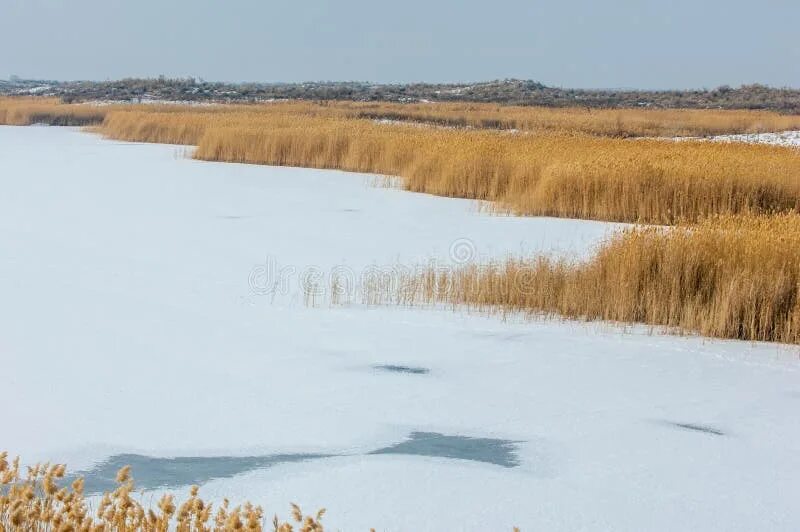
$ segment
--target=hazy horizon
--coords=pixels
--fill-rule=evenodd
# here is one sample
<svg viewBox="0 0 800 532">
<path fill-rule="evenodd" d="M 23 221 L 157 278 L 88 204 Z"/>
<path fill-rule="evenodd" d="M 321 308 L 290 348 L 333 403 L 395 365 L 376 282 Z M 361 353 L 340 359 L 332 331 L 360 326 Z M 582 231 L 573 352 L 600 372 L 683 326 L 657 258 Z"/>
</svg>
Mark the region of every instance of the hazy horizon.
<svg viewBox="0 0 800 532">
<path fill-rule="evenodd" d="M 382 85 L 407 85 L 418 84 L 441 85 L 465 85 L 515 80 L 541 82 L 540 80 L 515 78 L 491 79 L 460 81 L 441 81 L 415 80 L 404 82 L 377 82 L 370 80 L 343 79 L 339 80 L 308 79 L 294 81 L 226 80 L 208 79 L 197 76 L 175 76 L 163 75 L 168 80 L 194 79 L 197 83 L 218 83 L 235 85 L 244 84 L 278 85 L 282 84 L 327 83 L 352 83 Z M 636 87 L 593 87 L 589 86 L 579 87 L 558 84 L 542 83 L 549 88 L 583 90 L 590 91 L 642 91 L 653 92 L 711 90 L 727 85 L 735 89 L 743 86 L 754 85 L 760 85 L 775 89 L 781 89 L 800 90 L 800 86 L 774 85 L 754 81 L 749 83 L 733 84 L 725 84 L 699 87 L 650 87 L 646 88 Z M 119 81 L 130 79 L 157 79 L 162 75 L 150 76 L 124 76 L 101 79 L 78 78 L 28 77 L 12 74 L 6 77 L 0 77 L 0 81 L 11 81 L 12 76 L 22 81 L 28 81 L 70 83 L 78 83 L 82 82 L 97 83 Z"/>
<path fill-rule="evenodd" d="M 5 22 L 0 38 L 0 49 L 15 51 L 0 55 L 0 78 L 71 80 L 104 80 L 137 77 L 193 77 L 213 81 L 277 83 L 355 80 L 374 83 L 463 83 L 510 78 L 535 80 L 552 87 L 658 90 L 697 89 L 758 83 L 776 87 L 800 87 L 800 44 L 795 27 L 800 17 L 800 3 L 779 0 L 765 1 L 759 6 L 739 1 L 710 0 L 702 5 L 686 0 L 669 3 L 626 0 L 610 3 L 575 0 L 557 5 L 538 1 L 498 0 L 489 7 L 473 0 L 436 4 L 415 0 L 389 7 L 361 0 L 347 0 L 300 5 L 249 0 L 240 0 L 220 6 L 210 0 L 178 0 L 165 4 L 151 0 L 130 3 L 119 0 L 7 0 L 0 4 L 0 19 Z"/>
</svg>

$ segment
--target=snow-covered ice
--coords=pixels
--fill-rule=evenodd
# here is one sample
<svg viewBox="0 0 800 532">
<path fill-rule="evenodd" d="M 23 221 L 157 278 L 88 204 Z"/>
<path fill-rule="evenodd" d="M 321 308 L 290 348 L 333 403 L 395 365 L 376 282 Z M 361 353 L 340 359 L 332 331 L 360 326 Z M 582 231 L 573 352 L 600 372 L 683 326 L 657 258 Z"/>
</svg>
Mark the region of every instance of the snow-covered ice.
<svg viewBox="0 0 800 532">
<path fill-rule="evenodd" d="M 755 133 L 720 135 L 708 137 L 677 137 L 673 140 L 687 141 L 696 140 L 704 140 L 716 142 L 737 142 L 753 144 L 764 144 L 796 148 L 800 148 L 800 131 L 785 131 L 781 132 Z"/>
<path fill-rule="evenodd" d="M 800 131 L 785 131 L 776 133 L 759 133 L 745 134 L 723 135 L 712 137 L 712 140 L 722 142 L 740 142 L 760 144 L 766 144 L 793 147 L 800 147 Z"/>
<path fill-rule="evenodd" d="M 187 159 L 182 147 L 112 142 L 71 129 L 0 127 L 0 370 L 4 379 L 0 447 L 29 460 L 65 461 L 73 468 L 91 470 L 104 460 L 131 452 L 142 462 L 159 457 L 248 457 L 263 465 L 247 468 L 247 459 L 200 487 L 204 497 L 248 498 L 286 516 L 290 500 L 310 510 L 325 505 L 331 529 L 428 530 L 579 530 L 796 530 L 800 525 L 797 480 L 800 470 L 800 377 L 796 348 L 665 335 L 641 327 L 493 318 L 448 310 L 304 305 L 298 280 L 306 271 L 326 272 L 343 267 L 357 274 L 372 265 L 460 260 L 540 252 L 583 258 L 618 225 L 597 222 L 498 216 L 482 213 L 473 202 L 422 195 L 375 185 L 375 177 L 339 172 L 200 162 Z M 485 449 L 458 450 L 457 441 L 507 441 L 514 460 L 481 459 Z M 277 294 L 261 279 L 273 263 L 291 279 Z M 412 434 L 443 435 L 432 451 L 410 452 Z M 326 455 L 305 460 L 272 460 L 276 455 Z"/>
</svg>

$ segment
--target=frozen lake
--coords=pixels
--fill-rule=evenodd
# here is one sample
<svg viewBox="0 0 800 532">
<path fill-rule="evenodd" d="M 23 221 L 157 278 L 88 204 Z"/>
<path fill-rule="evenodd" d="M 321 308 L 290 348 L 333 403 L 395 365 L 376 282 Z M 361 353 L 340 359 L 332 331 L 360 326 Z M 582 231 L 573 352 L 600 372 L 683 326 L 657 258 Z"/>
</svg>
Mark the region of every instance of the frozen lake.
<svg viewBox="0 0 800 532">
<path fill-rule="evenodd" d="M 798 530 L 797 480 L 800 473 L 800 374 L 796 348 L 653 334 L 645 328 L 552 321 L 510 321 L 444 310 L 305 304 L 303 280 L 338 272 L 356 281 L 373 269 L 435 260 L 441 264 L 535 252 L 582 258 L 619 226 L 597 222 L 488 215 L 470 201 L 427 196 L 379 186 L 376 177 L 341 172 L 200 162 L 187 159 L 185 147 L 112 142 L 73 129 L 0 127 L 0 364 L 4 385 L 0 447 L 31 461 L 53 459 L 87 472 L 87 489 L 103 490 L 118 466 L 130 463 L 142 488 L 186 493 L 185 485 L 200 483 L 204 498 L 249 499 L 285 516 L 291 500 L 310 510 L 327 506 L 326 522 L 332 529 L 425 530 L 576 530 Z"/>
</svg>

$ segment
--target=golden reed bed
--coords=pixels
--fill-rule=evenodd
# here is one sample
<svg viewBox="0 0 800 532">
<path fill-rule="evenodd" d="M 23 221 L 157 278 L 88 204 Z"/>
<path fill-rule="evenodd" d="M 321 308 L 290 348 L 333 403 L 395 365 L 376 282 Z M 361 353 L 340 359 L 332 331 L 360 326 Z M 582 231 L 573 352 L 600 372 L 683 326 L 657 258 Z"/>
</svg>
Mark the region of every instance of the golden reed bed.
<svg viewBox="0 0 800 532">
<path fill-rule="evenodd" d="M 697 224 L 672 228 L 631 228 L 604 243 L 594 257 L 584 262 L 571 262 L 546 258 L 514 259 L 488 264 L 471 264 L 451 270 L 431 267 L 405 273 L 399 268 L 400 278 L 366 286 L 365 300 L 375 303 L 408 305 L 442 303 L 492 313 L 520 313 L 536 318 L 556 315 L 575 319 L 641 323 L 669 327 L 676 331 L 723 338 L 800 344 L 800 214 L 714 217 Z"/>
<path fill-rule="evenodd" d="M 63 105 L 57 99 L 39 98 L 20 98 L 0 97 L 0 125 L 29 125 L 39 123 L 45 123 L 50 125 L 73 126 L 81 126 L 101 123 L 109 109 L 84 105 Z"/>
<path fill-rule="evenodd" d="M 578 106 L 570 108 L 555 108 L 474 103 L 409 103 L 329 101 L 318 102 L 298 101 L 282 101 L 261 105 L 218 106 L 214 108 L 200 107 L 209 111 L 240 109 L 344 118 L 360 118 L 418 122 L 457 128 L 508 129 L 535 132 L 579 132 L 594 135 L 616 137 L 652 137 L 703 136 L 742 133 L 758 133 L 800 129 L 800 116 L 764 111 L 737 110 L 639 109 L 589 109 Z M 83 125 L 87 122 L 99 122 L 111 110 L 136 106 L 63 105 L 56 99 L 32 97 L 0 98 L 0 124 L 26 125 L 37 121 L 62 125 L 72 119 L 78 122 L 71 125 Z M 165 106 L 141 106 L 158 110 Z M 178 105 L 177 110 L 186 108 Z"/>
<path fill-rule="evenodd" d="M 546 215 L 575 218 L 665 224 L 696 220 L 709 215 L 800 210 L 800 150 L 760 145 L 618 139 L 570 132 L 515 134 L 494 131 L 428 128 L 293 112 L 276 107 L 270 111 L 234 109 L 209 111 L 143 110 L 115 111 L 106 116 L 100 130 L 110 137 L 128 140 L 198 145 L 195 158 L 207 160 L 338 169 L 401 176 L 407 190 L 495 202 L 497 208 L 524 215 Z"/>
<path fill-rule="evenodd" d="M 738 133 L 758 133 L 800 129 L 800 116 L 756 111 L 661 109 L 591 109 L 579 107 L 563 108 L 532 107 L 466 103 L 406 104 L 347 102 L 338 102 L 332 106 L 345 110 L 347 116 L 404 121 L 415 121 L 453 127 L 468 127 L 486 129 L 511 129 L 536 132 L 570 131 L 596 135 L 616 137 L 650 137 L 705 136 Z"/>
<path fill-rule="evenodd" d="M 198 145 L 195 157 L 206 160 L 328 168 L 401 176 L 406 189 L 446 196 L 493 201 L 496 207 L 520 214 L 663 224 L 697 220 L 710 215 L 800 210 L 800 150 L 759 145 L 633 140 L 603 136 L 609 126 L 659 123 L 665 129 L 696 133 L 700 130 L 746 131 L 795 127 L 800 117 L 742 111 L 660 111 L 624 110 L 587 112 L 575 109 L 495 108 L 547 124 L 519 134 L 493 130 L 447 129 L 383 123 L 349 117 L 357 113 L 398 108 L 412 116 L 420 105 L 290 102 L 245 106 L 118 106 L 61 105 L 54 101 L 31 99 L 0 99 L 0 121 L 23 124 L 38 121 L 62 124 L 100 123 L 99 130 L 110 137 L 124 140 Z M 476 120 L 494 106 L 434 106 L 434 113 L 473 113 Z M 650 132 L 652 124 L 640 129 Z"/>
</svg>

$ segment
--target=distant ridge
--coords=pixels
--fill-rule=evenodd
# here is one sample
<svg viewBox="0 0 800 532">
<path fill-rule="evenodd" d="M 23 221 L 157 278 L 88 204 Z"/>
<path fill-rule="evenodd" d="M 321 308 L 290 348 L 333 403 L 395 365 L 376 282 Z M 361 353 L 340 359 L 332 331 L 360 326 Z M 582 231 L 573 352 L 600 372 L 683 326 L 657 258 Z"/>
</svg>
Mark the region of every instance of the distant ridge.
<svg viewBox="0 0 800 532">
<path fill-rule="evenodd" d="M 69 102 L 98 100 L 134 102 L 145 101 L 193 101 L 250 102 L 280 99 L 381 101 L 400 102 L 489 102 L 501 104 L 532 105 L 555 107 L 619 108 L 642 107 L 665 108 L 685 108 L 758 109 L 800 114 L 800 89 L 770 87 L 758 84 L 746 85 L 736 88 L 725 86 L 709 89 L 674 90 L 598 89 L 575 89 L 551 87 L 532 80 L 507 79 L 469 83 L 430 83 L 380 84 L 365 82 L 338 82 L 328 81 L 293 83 L 243 83 L 209 82 L 192 78 L 174 79 L 161 77 L 152 79 L 125 79 L 113 81 L 66 81 L 13 79 L 0 82 L 0 95 L 26 95 L 59 97 Z"/>
</svg>

